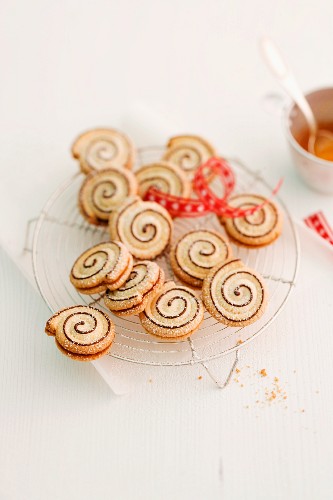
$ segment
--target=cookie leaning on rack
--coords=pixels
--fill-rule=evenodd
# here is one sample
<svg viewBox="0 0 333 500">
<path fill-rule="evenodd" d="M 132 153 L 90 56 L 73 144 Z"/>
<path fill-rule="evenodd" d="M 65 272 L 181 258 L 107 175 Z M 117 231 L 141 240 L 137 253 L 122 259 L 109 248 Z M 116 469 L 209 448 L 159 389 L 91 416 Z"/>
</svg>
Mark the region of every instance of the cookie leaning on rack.
<svg viewBox="0 0 333 500">
<path fill-rule="evenodd" d="M 147 305 L 144 311 L 140 313 L 139 317 L 142 325 L 148 333 L 166 340 L 179 340 L 187 338 L 195 332 L 199 327 L 203 319 L 204 311 L 204 307 L 202 302 L 196 295 L 194 291 L 187 287 L 175 284 L 173 281 L 167 281 L 156 295 Z"/>
<path fill-rule="evenodd" d="M 91 361 L 107 354 L 111 347 L 115 335 L 114 324 L 107 315 L 98 309 L 87 306 L 78 305 L 63 309 L 52 316 L 46 323 L 45 332 L 50 336 L 54 336 L 56 344 L 59 350 L 69 358 L 80 361 Z"/>
<path fill-rule="evenodd" d="M 163 156 L 163 160 L 171 162 L 181 168 L 184 172 L 191 182 L 197 169 L 209 159 L 217 154 L 215 148 L 206 140 L 201 137 L 193 135 L 183 135 L 181 136 L 174 136 L 168 141 L 166 151 Z"/>
<path fill-rule="evenodd" d="M 274 242 L 280 236 L 282 229 L 282 214 L 278 207 L 272 200 L 268 200 L 262 196 L 255 194 L 241 194 L 232 197 L 229 201 L 231 207 L 243 210 L 250 209 L 254 207 L 262 205 L 259 210 L 252 214 L 234 218 L 226 217 L 221 217 L 220 221 L 224 226 L 228 234 L 235 242 L 248 247 L 258 247 L 268 245 Z"/>
<path fill-rule="evenodd" d="M 237 326 L 244 327 L 256 321 L 261 317 L 265 310 L 267 299 L 267 294 L 263 279 L 258 273 L 244 265 L 240 259 L 231 259 L 213 268 L 205 278 L 203 283 L 202 296 L 204 304 L 209 313 L 216 319 L 222 323 L 231 326 Z"/>
<path fill-rule="evenodd" d="M 85 251 L 78 257 L 73 266 L 70 273 L 70 278 L 71 282 L 80 293 L 89 294 L 102 293 L 107 287 L 112 290 L 120 287 L 127 279 L 131 272 L 133 264 L 133 260 L 132 256 L 126 247 L 121 242 L 115 241 L 111 241 L 98 244 Z"/>
<path fill-rule="evenodd" d="M 81 134 L 75 141 L 72 147 L 72 153 L 73 157 L 79 160 L 80 166 L 83 173 L 87 174 L 95 170 L 99 170 L 115 166 L 119 168 L 132 168 L 135 158 L 135 149 L 130 139 L 123 133 L 117 130 L 109 128 L 99 128 L 87 131 Z"/>
<path fill-rule="evenodd" d="M 178 278 L 192 286 L 202 288 L 203 280 L 210 270 L 219 263 L 224 261 L 231 257 L 232 251 L 230 246 L 225 237 L 216 231 L 208 229 L 200 229 L 191 231 L 183 235 L 172 248 L 170 255 L 170 262 L 173 270 Z"/>
<path fill-rule="evenodd" d="M 172 235 L 173 225 L 172 219 L 167 210 L 157 203 L 143 201 L 138 197 L 127 198 L 125 203 L 112 212 L 109 221 L 109 230 L 112 239 L 119 240 L 125 245 L 135 258 L 142 259 L 153 259 L 162 253 L 168 245 Z"/>
<path fill-rule="evenodd" d="M 148 260 L 136 262 L 133 266 L 131 273 L 125 283 L 119 288 L 113 291 L 107 290 L 104 298 L 104 302 L 107 308 L 111 310 L 115 314 L 119 316 L 125 316 L 137 314 L 144 310 L 148 303 L 158 292 L 164 283 L 164 271 L 154 262 Z"/>
<path fill-rule="evenodd" d="M 149 188 L 154 187 L 160 191 L 171 195 L 185 197 L 189 197 L 191 192 L 191 183 L 187 178 L 185 172 L 179 167 L 169 162 L 161 161 L 145 165 L 144 165 L 135 173 L 138 184 L 138 193 L 143 199 Z"/>
<path fill-rule="evenodd" d="M 79 193 L 79 208 L 81 213 L 88 222 L 97 225 L 107 225 L 111 213 L 126 200 L 130 196 L 137 194 L 137 181 L 135 176 L 131 171 L 114 167 L 91 172 L 84 180 Z"/>
</svg>

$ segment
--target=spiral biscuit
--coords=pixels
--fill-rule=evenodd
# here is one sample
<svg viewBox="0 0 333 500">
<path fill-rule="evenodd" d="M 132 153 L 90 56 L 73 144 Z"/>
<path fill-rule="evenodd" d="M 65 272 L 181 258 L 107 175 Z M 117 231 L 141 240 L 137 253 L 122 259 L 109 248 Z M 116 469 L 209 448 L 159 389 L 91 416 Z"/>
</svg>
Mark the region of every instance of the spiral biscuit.
<svg viewBox="0 0 333 500">
<path fill-rule="evenodd" d="M 74 306 L 62 310 L 52 316 L 46 323 L 45 332 L 49 335 L 55 337 L 56 343 L 61 352 L 71 358 L 82 361 L 90 361 L 106 354 L 110 348 L 114 338 L 114 325 L 108 316 L 100 310 L 87 306 Z"/>
<path fill-rule="evenodd" d="M 225 228 L 230 237 L 237 242 L 246 246 L 257 247 L 267 245 L 271 243 L 277 239 L 281 233 L 282 229 L 282 214 L 276 205 L 271 201 L 267 201 L 263 207 L 251 215 L 234 218 L 220 218 L 221 222 L 225 225 Z M 232 197 L 228 203 L 233 207 L 245 209 L 260 205 L 265 201 L 264 197 L 257 195 L 243 194 Z"/>
<path fill-rule="evenodd" d="M 107 291 L 104 300 L 106 306 L 118 316 L 125 316 L 139 313 L 144 310 L 147 304 L 156 294 L 164 283 L 164 272 L 156 263 L 149 261 L 140 261 L 134 264 L 130 275 L 125 283 L 118 289 L 114 291 Z"/>
<path fill-rule="evenodd" d="M 163 286 L 158 293 L 147 305 L 144 311 L 140 313 L 139 317 L 142 325 L 150 334 L 170 340 L 186 338 L 198 329 L 203 319 L 204 309 L 202 301 L 196 297 L 195 293 L 187 287 L 177 285 L 172 281 L 168 281 Z"/>
<path fill-rule="evenodd" d="M 189 232 L 180 238 L 171 251 L 170 258 L 171 265 L 176 275 L 183 281 L 193 286 L 198 287 L 202 286 L 203 280 L 210 270 L 218 264 L 223 262 L 230 258 L 232 254 L 231 248 L 226 240 L 222 235 L 215 231 L 202 229 Z"/>
<path fill-rule="evenodd" d="M 115 290 L 122 286 L 127 279 L 131 271 L 133 264 L 133 257 L 129 254 L 126 265 L 125 269 L 118 279 L 111 283 L 103 283 L 102 285 L 98 285 L 90 288 L 77 288 L 77 291 L 82 294 L 86 294 L 90 295 L 103 293 L 106 289 Z"/>
<path fill-rule="evenodd" d="M 254 271 L 248 268 L 238 259 L 234 259 L 218 265 L 209 272 L 203 283 L 202 294 L 204 305 L 212 316 L 220 322 L 230 326 L 245 326 L 254 322 L 260 318 L 265 310 L 266 300 L 266 292 L 263 281 L 260 275 Z"/>
<path fill-rule="evenodd" d="M 113 210 L 123 203 L 128 196 L 135 195 L 137 191 L 137 182 L 134 174 L 130 171 L 123 169 L 109 168 L 99 171 L 95 171 L 89 174 L 84 181 L 81 187 L 79 195 L 79 207 L 82 214 L 90 223 L 97 225 L 107 225 L 109 217 Z"/>
<path fill-rule="evenodd" d="M 198 136 L 189 135 L 187 136 L 176 136 L 170 139 L 167 145 L 167 149 L 163 157 L 164 160 L 169 161 L 181 168 L 186 174 L 189 179 L 192 180 L 197 168 L 204 163 L 211 157 L 216 156 L 216 152 L 212 145 L 211 145 L 204 139 Z"/>
<path fill-rule="evenodd" d="M 128 137 L 123 133 L 113 129 L 108 129 L 96 129 L 90 130 L 80 135 L 75 141 L 72 147 L 72 153 L 73 157 L 79 160 L 81 169 L 83 173 L 89 173 L 92 171 L 112 167 L 119 167 L 132 168 L 134 162 L 135 154 L 134 146 Z"/>
<path fill-rule="evenodd" d="M 154 202 L 144 202 L 138 197 L 134 197 L 128 199 L 125 203 L 111 214 L 109 222 L 109 227 L 111 238 L 123 242 L 135 258 L 140 259 L 152 259 L 162 253 L 168 244 L 171 237 L 173 224 L 169 213 L 160 205 Z"/>
<path fill-rule="evenodd" d="M 99 243 L 81 254 L 75 262 L 71 270 L 70 279 L 79 292 L 90 294 L 99 293 L 106 289 L 107 286 L 112 289 L 119 287 L 126 281 L 131 271 L 133 263 L 133 258 L 125 246 L 121 243 L 117 241 Z"/>
<path fill-rule="evenodd" d="M 136 176 L 138 184 L 138 194 L 143 198 L 150 187 L 154 187 L 162 192 L 176 196 L 185 197 L 189 197 L 191 192 L 191 185 L 183 170 L 175 165 L 167 162 L 160 161 L 155 163 L 143 166 L 136 172 Z"/>
</svg>

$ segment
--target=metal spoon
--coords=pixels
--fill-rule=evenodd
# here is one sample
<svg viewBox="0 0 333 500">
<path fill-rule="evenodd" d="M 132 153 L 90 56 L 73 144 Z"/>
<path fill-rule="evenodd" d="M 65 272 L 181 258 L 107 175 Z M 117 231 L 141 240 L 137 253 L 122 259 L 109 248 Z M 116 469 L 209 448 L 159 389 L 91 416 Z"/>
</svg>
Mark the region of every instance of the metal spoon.
<svg viewBox="0 0 333 500">
<path fill-rule="evenodd" d="M 299 107 L 304 116 L 309 128 L 308 151 L 320 157 L 320 152 L 324 152 L 333 147 L 333 133 L 328 130 L 322 129 L 318 129 L 318 125 L 312 110 L 299 85 L 293 74 L 284 60 L 278 48 L 270 38 L 265 37 L 260 40 L 261 49 L 264 60 L 268 67 L 287 93 Z"/>
</svg>

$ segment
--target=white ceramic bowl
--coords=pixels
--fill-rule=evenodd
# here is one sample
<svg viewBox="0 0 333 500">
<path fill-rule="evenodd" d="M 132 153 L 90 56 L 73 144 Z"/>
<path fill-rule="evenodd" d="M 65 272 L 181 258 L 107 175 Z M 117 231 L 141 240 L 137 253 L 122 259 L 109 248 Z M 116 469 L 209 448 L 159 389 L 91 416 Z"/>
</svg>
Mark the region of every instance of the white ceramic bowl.
<svg viewBox="0 0 333 500">
<path fill-rule="evenodd" d="M 309 187 L 317 191 L 327 194 L 333 194 L 333 161 L 329 161 L 316 157 L 301 147 L 298 141 L 299 138 L 306 128 L 306 123 L 303 115 L 296 105 L 291 105 L 285 111 L 283 117 L 283 126 L 285 130 L 293 162 L 300 176 Z M 307 93 L 306 96 L 318 122 L 329 122 L 333 123 L 333 88 L 324 88 Z"/>
</svg>

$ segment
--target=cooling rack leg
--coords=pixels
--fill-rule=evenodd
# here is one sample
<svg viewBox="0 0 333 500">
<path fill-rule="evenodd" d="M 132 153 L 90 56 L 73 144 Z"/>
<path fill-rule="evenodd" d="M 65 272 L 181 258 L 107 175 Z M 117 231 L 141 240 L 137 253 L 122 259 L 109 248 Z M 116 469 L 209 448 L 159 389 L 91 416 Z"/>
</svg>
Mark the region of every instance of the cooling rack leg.
<svg viewBox="0 0 333 500">
<path fill-rule="evenodd" d="M 39 219 L 39 216 L 28 220 L 26 226 L 25 238 L 24 243 L 23 252 L 28 252 L 32 253 L 32 243 L 34 228 Z M 44 218 L 47 220 L 51 221 L 53 220 L 47 217 Z M 55 218 L 53 221 L 57 222 Z"/>
<path fill-rule="evenodd" d="M 212 372 L 208 366 L 206 362 L 200 361 L 200 358 L 195 350 L 193 342 L 189 336 L 188 340 L 192 353 L 192 364 L 196 363 L 200 363 L 203 368 L 205 369 L 209 376 L 213 381 L 219 389 L 225 389 L 228 385 L 237 366 L 239 359 L 239 350 L 235 350 L 235 358 L 232 365 L 230 370 L 224 382 L 219 381 Z"/>
<path fill-rule="evenodd" d="M 87 305 L 91 307 L 92 306 L 100 302 L 105 295 L 106 293 L 105 291 L 102 295 L 101 293 L 100 296 L 96 299 L 88 303 Z"/>
<path fill-rule="evenodd" d="M 32 252 L 32 246 L 31 242 L 32 238 L 32 229 L 33 225 L 37 222 L 38 218 L 37 216 L 36 218 L 35 218 L 28 220 L 26 228 L 25 241 L 23 249 L 23 252 Z"/>
<path fill-rule="evenodd" d="M 237 366 L 239 359 L 239 350 L 235 350 L 235 358 L 230 370 L 224 382 L 219 381 L 212 372 L 209 368 L 205 362 L 204 362 L 199 363 L 203 366 L 210 377 L 220 390 L 221 389 L 225 389 L 228 385 Z"/>
</svg>

